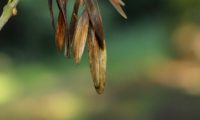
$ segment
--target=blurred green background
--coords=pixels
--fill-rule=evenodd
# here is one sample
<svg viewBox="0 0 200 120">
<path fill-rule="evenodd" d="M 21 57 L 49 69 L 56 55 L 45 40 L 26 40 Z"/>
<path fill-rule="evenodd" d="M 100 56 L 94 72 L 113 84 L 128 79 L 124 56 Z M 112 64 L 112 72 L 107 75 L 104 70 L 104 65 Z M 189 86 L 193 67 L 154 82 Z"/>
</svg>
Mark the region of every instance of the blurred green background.
<svg viewBox="0 0 200 120">
<path fill-rule="evenodd" d="M 53 29 L 50 22 L 47 0 L 21 0 L 18 7 L 18 15 L 10 20 L 0 33 L 0 120 L 103 120 L 196 120 L 200 120 L 200 16 L 200 0 L 123 0 L 126 4 L 125 10 L 128 16 L 128 20 L 124 20 L 113 8 L 107 0 L 99 0 L 104 23 L 108 53 L 108 60 L 107 83 L 105 93 L 99 96 L 94 90 L 88 63 L 87 50 L 85 51 L 83 60 L 80 65 L 74 65 L 73 58 L 69 59 L 65 58 L 62 53 L 58 53 L 55 46 Z M 1 12 L 3 7 L 7 0 L 1 0 L 0 4 Z M 72 9 L 72 4 L 73 0 L 70 0 L 69 9 Z M 56 4 L 53 8 L 57 9 Z"/>
</svg>

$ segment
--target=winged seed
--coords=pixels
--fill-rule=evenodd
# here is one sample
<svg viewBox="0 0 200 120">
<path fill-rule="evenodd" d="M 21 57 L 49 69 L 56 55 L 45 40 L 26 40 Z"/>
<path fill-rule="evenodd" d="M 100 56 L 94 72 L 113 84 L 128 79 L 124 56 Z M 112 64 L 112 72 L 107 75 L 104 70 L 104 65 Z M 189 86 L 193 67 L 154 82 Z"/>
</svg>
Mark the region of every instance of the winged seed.
<svg viewBox="0 0 200 120">
<path fill-rule="evenodd" d="M 72 14 L 71 19 L 69 23 L 70 24 L 68 27 L 67 16 L 67 6 L 68 0 L 56 0 L 59 11 L 58 17 L 56 25 L 55 24 L 54 14 L 53 9 L 53 0 L 48 0 L 48 2 L 50 14 L 52 25 L 55 31 L 55 39 L 57 48 L 61 51 L 65 48 L 64 52 L 65 52 L 66 56 L 70 56 L 70 51 L 73 46 L 74 59 L 76 64 L 80 63 L 84 50 L 87 40 L 88 38 L 88 47 L 89 59 L 90 69 L 95 88 L 98 94 L 102 94 L 104 92 L 106 80 L 106 73 L 107 55 L 105 39 L 105 35 L 104 35 L 102 18 L 98 4 L 98 0 L 75 0 Z M 122 7 L 126 5 L 125 4 L 122 0 L 109 0 L 110 2 L 119 13 L 120 14 L 125 18 L 127 18 L 127 17 Z M 79 7 L 83 7 L 83 11 L 81 15 L 79 15 Z"/>
</svg>

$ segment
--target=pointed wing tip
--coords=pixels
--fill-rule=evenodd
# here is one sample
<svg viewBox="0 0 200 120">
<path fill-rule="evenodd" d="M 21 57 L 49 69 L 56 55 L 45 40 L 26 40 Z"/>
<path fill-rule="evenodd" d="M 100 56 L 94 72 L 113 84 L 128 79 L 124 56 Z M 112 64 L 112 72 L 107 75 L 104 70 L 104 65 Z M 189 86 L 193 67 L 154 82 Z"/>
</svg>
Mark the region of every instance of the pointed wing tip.
<svg viewBox="0 0 200 120">
<path fill-rule="evenodd" d="M 96 92 L 100 95 L 102 95 L 104 92 L 104 86 L 103 88 L 99 86 L 95 86 Z"/>
<path fill-rule="evenodd" d="M 75 64 L 78 64 L 76 65 L 80 64 L 81 61 L 80 58 L 75 58 Z"/>
<path fill-rule="evenodd" d="M 123 6 L 125 6 L 125 3 L 121 0 L 116 0 L 118 1 L 114 0 L 110 0 L 110 2 L 113 6 L 124 19 L 128 19 L 128 18 L 122 7 Z"/>
<path fill-rule="evenodd" d="M 123 18 L 127 20 L 128 18 L 126 14 L 122 15 Z"/>
</svg>

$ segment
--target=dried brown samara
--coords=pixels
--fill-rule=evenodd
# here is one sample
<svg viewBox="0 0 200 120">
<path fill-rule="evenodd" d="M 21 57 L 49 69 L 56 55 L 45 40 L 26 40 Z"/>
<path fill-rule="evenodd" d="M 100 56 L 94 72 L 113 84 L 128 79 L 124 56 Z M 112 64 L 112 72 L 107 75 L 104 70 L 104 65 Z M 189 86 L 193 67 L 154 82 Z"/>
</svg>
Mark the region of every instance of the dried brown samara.
<svg viewBox="0 0 200 120">
<path fill-rule="evenodd" d="M 48 0 L 49 5 L 49 9 L 51 17 L 52 24 L 55 31 L 55 37 L 56 45 L 59 51 L 63 51 L 64 52 L 66 56 L 70 56 L 70 53 L 73 53 L 74 59 L 76 64 L 80 63 L 84 50 L 87 41 L 88 43 L 88 47 L 89 59 L 90 69 L 95 88 L 98 94 L 102 94 L 104 90 L 105 86 L 106 76 L 106 66 L 107 60 L 106 47 L 105 38 L 103 30 L 103 26 L 102 19 L 97 0 L 74 0 L 74 6 L 73 11 L 71 15 L 71 19 L 69 23 L 68 24 L 67 17 L 67 6 L 68 0 L 56 0 L 59 11 L 58 18 L 56 24 L 55 22 L 52 4 L 53 4 L 53 0 Z M 127 18 L 127 17 L 122 7 L 126 4 L 121 0 L 109 0 L 110 2 L 119 13 L 125 18 Z M 83 6 L 83 10 L 78 9 Z"/>
</svg>

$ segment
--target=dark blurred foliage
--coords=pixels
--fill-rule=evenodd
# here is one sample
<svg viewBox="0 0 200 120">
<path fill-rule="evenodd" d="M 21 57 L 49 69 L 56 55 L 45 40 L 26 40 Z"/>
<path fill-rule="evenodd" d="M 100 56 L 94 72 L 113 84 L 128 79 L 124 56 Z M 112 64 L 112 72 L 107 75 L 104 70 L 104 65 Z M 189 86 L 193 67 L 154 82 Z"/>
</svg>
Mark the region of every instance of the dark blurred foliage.
<svg viewBox="0 0 200 120">
<path fill-rule="evenodd" d="M 128 16 L 128 20 L 124 20 L 112 7 L 107 1 L 99 0 L 103 18 L 108 50 L 108 71 L 107 84 L 105 94 L 101 96 L 96 95 L 90 75 L 86 54 L 80 66 L 74 65 L 72 58 L 68 59 L 58 52 L 55 46 L 53 31 L 51 24 L 46 0 L 21 0 L 18 7 L 18 15 L 10 20 L 0 33 L 0 119 L 9 120 L 24 120 L 28 119 L 39 120 L 62 120 L 66 119 L 89 120 L 112 120 L 110 119 L 122 120 L 199 120 L 200 100 L 200 41 L 200 0 L 124 0 L 126 4 L 125 9 Z M 4 0 L 0 4 L 1 8 L 7 2 Z M 72 8 L 71 3 L 68 8 Z"/>
</svg>

